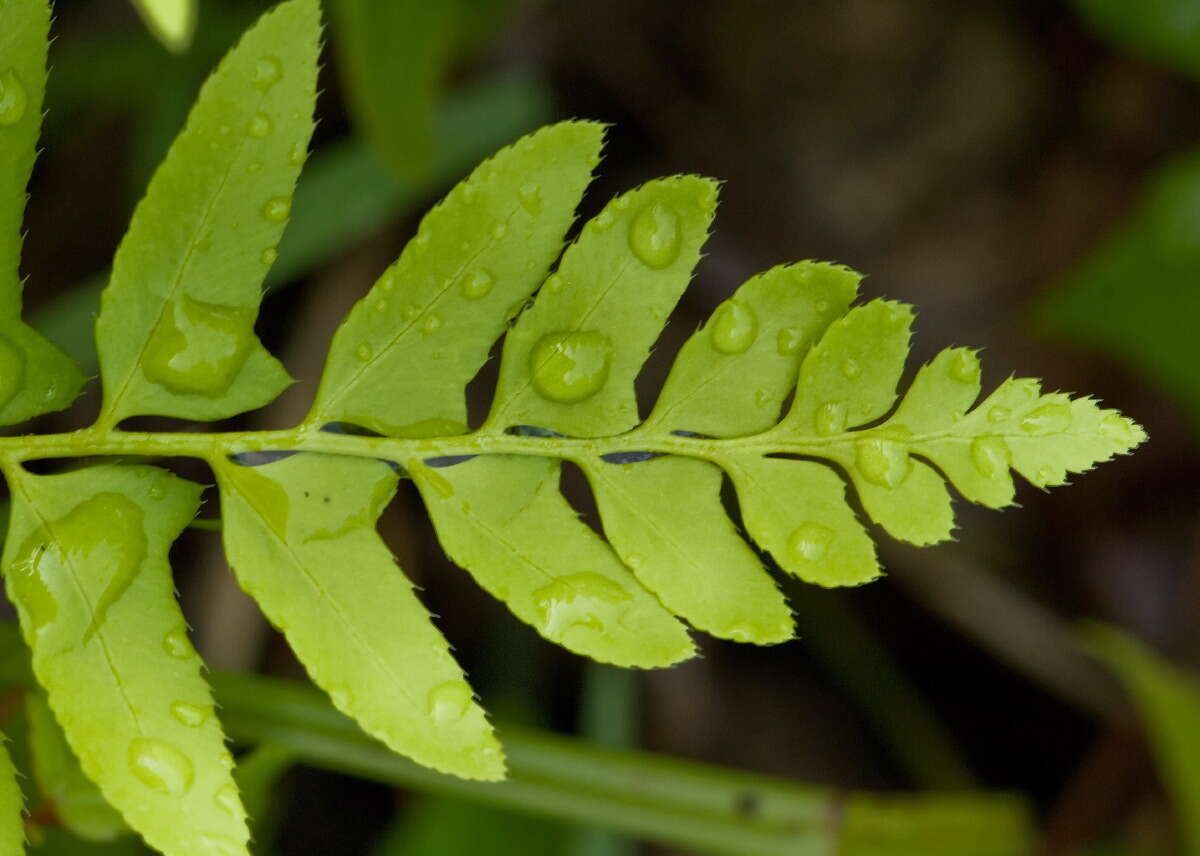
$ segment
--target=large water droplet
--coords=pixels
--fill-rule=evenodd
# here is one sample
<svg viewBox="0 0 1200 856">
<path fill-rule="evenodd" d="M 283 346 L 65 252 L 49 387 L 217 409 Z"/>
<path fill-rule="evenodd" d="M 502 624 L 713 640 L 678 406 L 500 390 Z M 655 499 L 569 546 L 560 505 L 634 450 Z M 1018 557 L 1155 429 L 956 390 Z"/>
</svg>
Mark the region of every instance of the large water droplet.
<svg viewBox="0 0 1200 856">
<path fill-rule="evenodd" d="M 972 461 L 976 469 L 984 478 L 995 479 L 1008 471 L 1010 463 L 1010 452 L 1003 438 L 995 436 L 983 436 L 975 439 L 972 443 L 970 451 Z"/>
<path fill-rule="evenodd" d="M 788 549 L 794 558 L 806 561 L 815 562 L 824 558 L 836 534 L 834 530 L 824 525 L 810 521 L 803 524 L 794 530 L 788 539 Z"/>
<path fill-rule="evenodd" d="M 1023 431 L 1032 434 L 1043 434 L 1058 433 L 1066 430 L 1071 422 L 1071 412 L 1069 406 L 1063 403 L 1052 402 L 1043 405 L 1025 414 L 1021 419 L 1020 426 Z"/>
<path fill-rule="evenodd" d="M 521 187 L 518 193 L 519 202 L 524 210 L 532 216 L 536 216 L 540 214 L 543 208 L 541 189 L 538 184 L 530 183 Z"/>
<path fill-rule="evenodd" d="M 494 278 L 487 270 L 479 268 L 463 276 L 460 285 L 461 292 L 466 299 L 477 300 L 484 298 L 492 291 L 494 284 Z"/>
<path fill-rule="evenodd" d="M 259 111 L 250 121 L 247 126 L 247 132 L 251 137 L 258 138 L 265 138 L 270 135 L 273 129 L 273 125 L 268 115 Z"/>
<path fill-rule="evenodd" d="M 655 269 L 663 269 L 671 265 L 678 257 L 681 243 L 681 235 L 679 218 L 670 208 L 660 202 L 653 202 L 644 207 L 634 219 L 631 225 L 628 240 L 633 253 L 648 267 Z"/>
<path fill-rule="evenodd" d="M 202 302 L 185 296 L 181 301 L 171 301 L 147 343 L 143 371 L 149 380 L 179 394 L 194 394 L 211 397 L 222 394 L 230 387 L 248 356 L 255 341 L 253 328 L 256 312 L 253 307 L 232 307 Z"/>
<path fill-rule="evenodd" d="M 170 656 L 176 659 L 190 659 L 193 654 L 193 649 L 188 638 L 186 628 L 180 627 L 167 633 L 163 640 L 163 649 Z"/>
<path fill-rule="evenodd" d="M 129 765 L 134 776 L 150 789 L 178 798 L 188 791 L 192 783 L 194 772 L 190 761 L 179 749 L 164 741 L 152 738 L 137 738 L 131 742 L 129 752 Z"/>
<path fill-rule="evenodd" d="M 980 378 L 980 366 L 978 358 L 975 354 L 967 350 L 957 350 L 950 362 L 948 375 L 956 381 L 969 384 L 977 383 Z"/>
<path fill-rule="evenodd" d="M 814 416 L 814 430 L 820 436 L 831 436 L 845 432 L 848 420 L 848 408 L 845 401 L 832 401 L 821 405 L 817 410 Z"/>
<path fill-rule="evenodd" d="M 607 381 L 611 357 L 611 344 L 607 336 L 597 331 L 552 332 L 541 338 L 532 351 L 530 366 L 536 390 L 545 398 L 562 403 L 571 403 L 581 401 L 597 393 Z"/>
<path fill-rule="evenodd" d="M 274 223 L 282 223 L 290 216 L 291 200 L 287 197 L 277 197 L 271 199 L 266 202 L 261 210 L 262 216 L 268 221 Z"/>
<path fill-rule="evenodd" d="M 454 724 L 463 718 L 468 711 L 472 697 L 472 692 L 468 684 L 462 680 L 451 680 L 438 685 L 429 692 L 427 698 L 427 710 L 437 725 L 445 726 Z"/>
<path fill-rule="evenodd" d="M 22 388 L 25 371 L 25 359 L 23 353 L 6 338 L 0 335 L 0 408 L 9 403 Z"/>
<path fill-rule="evenodd" d="M 17 75 L 15 69 L 9 68 L 0 73 L 0 126 L 11 126 L 20 121 L 26 115 L 28 103 L 28 95 L 25 87 Z"/>
<path fill-rule="evenodd" d="M 623 604 L 631 599 L 630 595 L 619 583 L 594 573 L 584 572 L 563 577 L 534 592 L 533 599 L 542 618 L 544 632 L 551 638 L 560 638 L 568 630 L 578 626 L 602 633 L 609 622 L 618 620 Z"/>
<path fill-rule="evenodd" d="M 260 90 L 266 91 L 276 84 L 283 77 L 283 64 L 277 57 L 267 55 L 259 58 L 254 66 L 253 85 Z"/>
<path fill-rule="evenodd" d="M 900 485 L 909 474 L 911 467 L 907 444 L 900 440 L 889 438 L 881 433 L 856 441 L 856 466 L 859 472 L 866 480 L 879 486 L 891 489 Z"/>
<path fill-rule="evenodd" d="M 756 338 L 758 325 L 756 316 L 752 309 L 734 299 L 729 299 L 720 305 L 714 313 L 710 326 L 711 341 L 714 348 L 720 353 L 732 355 L 743 353 L 750 348 Z"/>
<path fill-rule="evenodd" d="M 803 329 L 796 327 L 787 327 L 779 330 L 777 336 L 777 350 L 780 355 L 789 356 L 799 353 L 803 347 L 805 339 Z"/>
<path fill-rule="evenodd" d="M 183 701 L 176 701 L 170 705 L 171 714 L 177 721 L 186 726 L 193 727 L 198 727 L 206 721 L 210 712 L 203 707 Z"/>
</svg>

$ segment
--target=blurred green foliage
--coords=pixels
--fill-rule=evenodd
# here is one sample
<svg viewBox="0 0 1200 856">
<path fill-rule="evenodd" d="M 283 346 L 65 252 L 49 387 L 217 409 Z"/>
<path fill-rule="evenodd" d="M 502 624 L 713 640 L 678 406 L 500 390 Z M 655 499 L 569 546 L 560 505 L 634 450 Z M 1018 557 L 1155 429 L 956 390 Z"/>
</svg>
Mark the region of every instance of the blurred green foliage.
<svg viewBox="0 0 1200 856">
<path fill-rule="evenodd" d="M 1193 78 L 1200 78 L 1200 4 L 1193 0 L 1074 0 L 1074 5 L 1083 19 L 1098 33 L 1114 43 L 1131 49 L 1149 59 L 1168 65 Z"/>
</svg>

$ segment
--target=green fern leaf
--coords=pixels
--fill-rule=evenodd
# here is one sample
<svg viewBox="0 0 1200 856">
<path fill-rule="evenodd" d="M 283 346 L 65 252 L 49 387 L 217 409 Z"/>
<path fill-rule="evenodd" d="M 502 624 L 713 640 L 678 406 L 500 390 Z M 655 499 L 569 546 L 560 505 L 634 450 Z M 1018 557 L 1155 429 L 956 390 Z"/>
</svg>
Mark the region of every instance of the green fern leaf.
<svg viewBox="0 0 1200 856">
<path fill-rule="evenodd" d="M 13 466 L 4 470 L 13 494 L 12 517 L 2 560 L 8 593 L 18 610 L 22 631 L 33 653 L 33 669 L 84 772 L 150 845 L 171 856 L 214 853 L 245 853 L 246 823 L 230 772 L 232 765 L 197 658 L 186 635 L 184 619 L 175 600 L 167 559 L 168 546 L 195 514 L 201 488 L 150 466 L 104 465 L 51 476 L 35 476 Z"/>
<path fill-rule="evenodd" d="M 263 466 L 246 467 L 224 460 L 216 469 L 221 488 L 226 552 L 242 584 L 285 635 L 316 683 L 327 691 L 337 706 L 394 750 L 431 767 L 468 778 L 497 779 L 504 775 L 500 748 L 445 642 L 374 529 L 375 521 L 394 493 L 398 478 L 386 464 L 371 460 L 346 460 L 328 456 L 300 455 Z"/>
<path fill-rule="evenodd" d="M 178 53 L 185 51 L 190 47 L 195 31 L 198 7 L 198 0 L 133 0 L 133 5 L 157 39 L 171 51 Z"/>
<path fill-rule="evenodd" d="M 317 0 L 290 0 L 263 17 L 228 55 L 202 89 L 186 125 L 154 177 L 117 252 L 97 323 L 97 341 L 105 393 L 100 422 L 112 426 L 128 416 L 155 414 L 202 420 L 220 419 L 266 404 L 290 383 L 286 371 L 259 343 L 253 331 L 264 280 L 290 212 L 291 197 L 311 136 L 320 22 Z"/>
<path fill-rule="evenodd" d="M 19 271 L 22 245 L 22 225 L 27 185 L 36 156 L 46 78 L 47 40 L 51 12 L 46 0 L 15 0 L 5 5 L 0 30 L 0 165 L 0 291 L 0 425 L 11 425 L 68 406 L 79 393 L 85 378 L 73 362 L 31 327 L 22 321 L 22 284 Z"/>
<path fill-rule="evenodd" d="M 25 834 L 22 819 L 23 798 L 17 780 L 17 772 L 7 750 L 0 741 L 0 851 L 13 854 L 21 854 L 25 852 Z"/>
</svg>

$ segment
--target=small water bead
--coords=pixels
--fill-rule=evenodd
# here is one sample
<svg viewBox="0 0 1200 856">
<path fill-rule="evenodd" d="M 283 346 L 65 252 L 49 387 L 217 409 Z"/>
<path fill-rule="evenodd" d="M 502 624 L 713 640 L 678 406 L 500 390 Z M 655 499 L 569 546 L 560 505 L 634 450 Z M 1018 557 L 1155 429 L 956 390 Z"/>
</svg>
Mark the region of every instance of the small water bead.
<svg viewBox="0 0 1200 856">
<path fill-rule="evenodd" d="M 263 139 L 270 135 L 273 129 L 273 125 L 269 116 L 259 111 L 249 122 L 247 128 L 247 132 L 251 137 Z"/>
<path fill-rule="evenodd" d="M 817 435 L 826 437 L 843 433 L 846 429 L 848 418 L 848 409 L 846 401 L 833 401 L 825 403 L 818 408 L 814 417 L 814 429 Z"/>
<path fill-rule="evenodd" d="M 722 303 L 714 313 L 710 326 L 710 333 L 712 345 L 718 352 L 729 355 L 741 354 L 750 348 L 757 336 L 758 324 L 756 315 L 749 307 L 734 299 L 729 299 Z"/>
<path fill-rule="evenodd" d="M 223 124 L 218 127 L 218 134 L 222 136 L 227 136 L 232 133 L 232 129 L 229 125 Z"/>
<path fill-rule="evenodd" d="M 390 293 L 395 289 L 396 283 L 396 276 L 394 270 L 389 270 L 384 275 L 379 282 L 379 288 L 384 293 Z"/>
<path fill-rule="evenodd" d="M 209 711 L 203 707 L 183 701 L 176 701 L 170 705 L 171 715 L 180 723 L 189 727 L 198 727 L 208 719 Z"/>
<path fill-rule="evenodd" d="M 218 807 L 233 817 L 242 817 L 243 809 L 237 787 L 232 784 L 225 784 L 218 789 L 214 795 L 214 801 Z"/>
<path fill-rule="evenodd" d="M 659 270 L 667 268 L 678 259 L 682 236 L 678 215 L 663 203 L 654 202 L 645 206 L 637 215 L 631 224 L 628 239 L 630 247 L 639 260 L 649 268 Z"/>
<path fill-rule="evenodd" d="M 541 189 L 539 185 L 531 183 L 521 187 L 518 193 L 518 197 L 520 204 L 525 211 L 532 216 L 537 216 L 542 212 L 543 208 Z"/>
<path fill-rule="evenodd" d="M 451 725 L 461 720 L 469 709 L 473 694 L 468 684 L 462 680 L 451 680 L 438 685 L 429 691 L 427 698 L 427 711 L 438 726 Z"/>
<path fill-rule="evenodd" d="M 154 485 L 148 489 L 147 494 L 151 499 L 158 500 L 165 498 L 166 492 L 164 488 L 160 485 Z"/>
<path fill-rule="evenodd" d="M 989 422 L 996 424 L 1008 421 L 1012 417 L 1012 412 L 1009 408 L 1001 406 L 993 406 L 988 410 L 987 417 Z"/>
<path fill-rule="evenodd" d="M 881 433 L 857 441 L 855 445 L 855 461 L 857 469 L 864 479 L 881 487 L 893 489 L 902 484 L 911 470 L 912 465 L 908 452 L 907 444 L 897 439 L 891 439 Z"/>
<path fill-rule="evenodd" d="M 770 393 L 765 389 L 758 389 L 755 394 L 755 403 L 758 408 L 763 408 L 771 404 L 773 399 Z"/>
<path fill-rule="evenodd" d="M 619 583 L 591 572 L 583 572 L 562 577 L 533 593 L 533 600 L 542 618 L 544 632 L 551 638 L 560 638 L 566 631 L 579 627 L 603 633 L 608 620 L 618 620 L 631 596 Z"/>
<path fill-rule="evenodd" d="M 410 303 L 405 305 L 402 311 L 404 319 L 410 322 L 414 321 L 421 316 L 421 308 L 415 304 Z"/>
<path fill-rule="evenodd" d="M 1039 486 L 1044 486 L 1054 484 L 1059 481 L 1055 470 L 1048 465 L 1039 468 L 1035 474 L 1034 483 Z"/>
<path fill-rule="evenodd" d="M 270 267 L 278 260 L 278 252 L 273 246 L 268 248 L 264 249 L 260 256 L 260 260 L 263 265 Z"/>
<path fill-rule="evenodd" d="M 379 297 L 373 301 L 372 306 L 373 310 L 378 314 L 385 314 L 389 308 L 389 301 L 383 297 Z"/>
<path fill-rule="evenodd" d="M 793 356 L 802 350 L 805 340 L 804 331 L 799 327 L 787 327 L 779 330 L 776 338 L 778 354 L 785 356 Z"/>
<path fill-rule="evenodd" d="M 491 233 L 494 239 L 498 240 L 502 238 L 507 234 L 508 228 L 505 223 L 500 222 L 495 224 L 492 229 Z"/>
<path fill-rule="evenodd" d="M 170 656 L 176 659 L 190 659 L 193 654 L 193 649 L 188 638 L 186 630 L 182 626 L 167 633 L 163 640 L 163 649 Z"/>
<path fill-rule="evenodd" d="M 441 328 L 443 321 L 437 314 L 430 313 L 423 321 L 421 329 L 424 335 L 431 335 Z"/>
<path fill-rule="evenodd" d="M 1010 465 L 1010 452 L 1003 438 L 995 436 L 983 436 L 975 439 L 972 443 L 970 452 L 973 465 L 980 475 L 989 480 L 999 477 L 1008 472 Z"/>
<path fill-rule="evenodd" d="M 969 350 L 957 350 L 950 362 L 949 374 L 952 379 L 962 383 L 971 384 L 977 383 L 980 378 L 980 365 L 977 356 Z"/>
<path fill-rule="evenodd" d="M 356 347 L 354 353 L 357 360 L 361 362 L 367 362 L 371 359 L 373 352 L 370 344 L 363 342 Z"/>
<path fill-rule="evenodd" d="M 262 167 L 262 163 L 256 160 L 248 163 L 246 169 L 247 173 L 253 174 L 261 171 Z"/>
<path fill-rule="evenodd" d="M 791 534 L 788 541 L 788 549 L 794 558 L 805 561 L 814 562 L 821 560 L 826 556 L 836 533 L 829 527 L 815 522 L 809 521 L 796 528 Z"/>
<path fill-rule="evenodd" d="M 830 301 L 822 299 L 815 304 L 815 307 L 818 313 L 825 314 L 829 312 L 831 308 Z"/>
<path fill-rule="evenodd" d="M 531 351 L 531 367 L 534 387 L 544 398 L 561 403 L 572 403 L 584 400 L 597 393 L 606 383 L 610 367 L 612 348 L 608 337 L 597 331 L 552 332 L 542 337 Z"/>
<path fill-rule="evenodd" d="M 848 380 L 852 380 L 856 379 L 862 375 L 862 368 L 858 361 L 852 358 L 848 358 L 842 362 L 841 372 Z"/>
<path fill-rule="evenodd" d="M 22 120 L 27 112 L 28 104 L 28 94 L 25 87 L 14 69 L 9 68 L 0 73 L 0 126 L 11 126 Z"/>
<path fill-rule="evenodd" d="M 283 64 L 277 57 L 267 55 L 259 58 L 254 66 L 253 85 L 263 91 L 269 90 L 283 77 Z"/>
<path fill-rule="evenodd" d="M 611 227 L 615 221 L 616 217 L 611 209 L 605 208 L 589 222 L 588 227 L 595 232 L 601 232 L 605 231 Z"/>
<path fill-rule="evenodd" d="M 492 291 L 494 284 L 494 279 L 491 273 L 481 268 L 468 273 L 462 278 L 460 286 L 461 292 L 467 300 L 478 300 L 484 298 Z"/>
<path fill-rule="evenodd" d="M 423 253 L 427 248 L 431 239 L 428 231 L 419 231 L 410 243 L 418 253 Z"/>
<path fill-rule="evenodd" d="M 1058 433 L 1064 431 L 1071 425 L 1071 411 L 1069 405 L 1062 403 L 1047 403 L 1025 414 L 1021 419 L 1020 426 L 1023 431 L 1033 434 L 1041 434 Z"/>
<path fill-rule="evenodd" d="M 131 742 L 129 750 L 129 767 L 134 776 L 148 788 L 173 797 L 182 796 L 190 789 L 194 774 L 192 763 L 179 749 L 164 741 L 153 738 L 137 738 Z"/>
<path fill-rule="evenodd" d="M 289 163 L 293 166 L 303 166 L 306 162 L 308 158 L 308 150 L 304 143 L 295 143 L 292 147 L 289 153 Z"/>
<path fill-rule="evenodd" d="M 0 336 L 0 407 L 4 406 L 15 397 L 22 387 L 25 374 L 25 355 L 5 337 Z"/>
<path fill-rule="evenodd" d="M 544 284 L 544 288 L 549 294 L 560 294 L 565 287 L 565 280 L 560 274 L 554 273 L 547 278 Z"/>
<path fill-rule="evenodd" d="M 269 200 L 264 205 L 261 212 L 263 217 L 268 221 L 274 223 L 281 223 L 287 220 L 290 214 L 291 204 L 290 198 L 286 197 L 276 197 Z"/>
</svg>

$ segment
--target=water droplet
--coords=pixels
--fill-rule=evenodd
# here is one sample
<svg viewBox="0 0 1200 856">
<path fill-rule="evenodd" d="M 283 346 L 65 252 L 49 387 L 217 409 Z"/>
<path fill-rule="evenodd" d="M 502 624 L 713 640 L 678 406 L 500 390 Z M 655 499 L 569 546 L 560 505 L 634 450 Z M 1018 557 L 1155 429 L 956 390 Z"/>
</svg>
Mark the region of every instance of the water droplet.
<svg viewBox="0 0 1200 856">
<path fill-rule="evenodd" d="M 269 267 L 274 264 L 278 258 L 278 251 L 273 247 L 269 247 L 264 249 L 260 256 L 260 260 L 262 264 Z"/>
<path fill-rule="evenodd" d="M 373 310 L 378 314 L 382 314 L 386 313 L 389 307 L 389 303 L 387 299 L 379 296 L 372 304 Z"/>
<path fill-rule="evenodd" d="M 977 356 L 969 350 L 957 350 L 950 362 L 949 372 L 950 378 L 963 383 L 974 384 L 980 380 L 980 365 Z"/>
<path fill-rule="evenodd" d="M 1025 414 L 1021 419 L 1020 426 L 1023 431 L 1033 434 L 1042 434 L 1059 433 L 1066 430 L 1071 422 L 1071 412 L 1069 406 L 1063 403 L 1047 403 Z"/>
<path fill-rule="evenodd" d="M 430 313 L 423 321 L 421 329 L 424 335 L 431 335 L 442 327 L 442 319 L 436 314 Z"/>
<path fill-rule="evenodd" d="M 253 174 L 259 172 L 262 168 L 262 163 L 258 160 L 248 163 L 246 169 L 247 173 Z"/>
<path fill-rule="evenodd" d="M 845 432 L 848 420 L 848 409 L 845 401 L 835 401 L 825 403 L 818 408 L 814 417 L 814 430 L 820 436 L 831 436 Z"/>
<path fill-rule="evenodd" d="M 476 201 L 478 194 L 477 188 L 471 183 L 467 183 L 460 186 L 463 202 L 469 205 L 474 203 Z"/>
<path fill-rule="evenodd" d="M 156 791 L 175 797 L 181 796 L 189 790 L 194 776 L 192 764 L 182 752 L 167 742 L 152 738 L 137 738 L 130 743 L 129 763 L 132 773 L 146 786 Z"/>
<path fill-rule="evenodd" d="M 389 270 L 384 275 L 379 282 L 379 288 L 384 293 L 390 293 L 395 289 L 396 283 L 396 276 L 394 270 Z"/>
<path fill-rule="evenodd" d="M 25 363 L 24 354 L 6 338 L 0 335 L 0 408 L 9 403 L 21 389 L 24 381 Z"/>
<path fill-rule="evenodd" d="M 266 91 L 276 84 L 283 76 L 283 66 L 281 61 L 273 56 L 263 56 L 258 59 L 255 65 L 253 80 L 253 85 L 260 90 Z"/>
<path fill-rule="evenodd" d="M 630 595 L 619 583 L 594 573 L 584 572 L 562 577 L 533 593 L 533 600 L 541 615 L 543 631 L 551 638 L 560 638 L 567 631 L 577 626 L 600 632 L 604 632 L 607 619 L 618 620 L 622 604 L 632 599 Z"/>
<path fill-rule="evenodd" d="M 461 278 L 460 288 L 464 297 L 470 300 L 478 300 L 484 298 L 492 291 L 494 284 L 494 278 L 487 270 L 477 269 Z"/>
<path fill-rule="evenodd" d="M 1135 441 L 1137 436 L 1129 420 L 1125 419 L 1115 412 L 1110 412 L 1101 420 L 1100 429 L 1103 436 L 1110 440 L 1123 446 L 1132 445 Z"/>
<path fill-rule="evenodd" d="M 162 500 L 166 495 L 166 490 L 160 485 L 154 485 L 148 489 L 147 493 L 150 498 L 156 500 Z"/>
<path fill-rule="evenodd" d="M 261 210 L 262 216 L 270 222 L 277 223 L 282 223 L 290 216 L 291 200 L 287 197 L 276 197 L 266 202 Z"/>
<path fill-rule="evenodd" d="M 289 155 L 289 163 L 294 166 L 303 166 L 306 162 L 308 158 L 308 151 L 304 143 L 297 143 L 292 146 Z"/>
<path fill-rule="evenodd" d="M 369 343 L 363 342 L 357 346 L 354 353 L 357 360 L 361 362 L 367 362 L 371 359 L 373 351 Z"/>
<path fill-rule="evenodd" d="M 1010 455 L 1009 450 L 1003 438 L 995 436 L 983 436 L 975 439 L 972 443 L 970 451 L 972 461 L 976 469 L 984 478 L 994 479 L 1008 472 L 1010 462 Z"/>
<path fill-rule="evenodd" d="M 171 301 L 147 343 L 143 371 L 147 379 L 177 393 L 213 397 L 227 391 L 249 355 L 255 340 L 253 330 L 256 313 L 255 307 L 233 307 L 206 303 L 185 296 L 181 301 Z"/>
<path fill-rule="evenodd" d="M 1061 480 L 1057 475 L 1055 469 L 1048 465 L 1038 468 L 1035 478 L 1035 483 L 1039 486 L 1044 486 L 1057 483 Z"/>
<path fill-rule="evenodd" d="M 779 330 L 777 336 L 777 350 L 780 355 L 789 356 L 799 353 L 803 347 L 805 340 L 803 329 L 796 327 L 787 327 Z"/>
<path fill-rule="evenodd" d="M 842 375 L 851 381 L 861 376 L 862 372 L 862 367 L 854 358 L 848 358 L 842 364 L 841 369 Z"/>
<path fill-rule="evenodd" d="M 210 231 L 206 231 L 197 237 L 192 244 L 193 249 L 198 252 L 206 252 L 210 250 L 212 245 L 212 235 Z"/>
<path fill-rule="evenodd" d="M 589 222 L 588 227 L 595 232 L 601 232 L 605 231 L 611 227 L 615 221 L 616 217 L 612 210 L 605 208 Z"/>
<path fill-rule="evenodd" d="M 247 128 L 247 132 L 251 137 L 258 138 L 265 138 L 271 134 L 273 127 L 271 120 L 265 113 L 259 112 L 249 122 Z"/>
<path fill-rule="evenodd" d="M 420 230 L 412 240 L 411 244 L 418 253 L 423 253 L 427 248 L 431 240 L 430 233 L 426 230 Z"/>
<path fill-rule="evenodd" d="M 755 403 L 757 407 L 762 408 L 768 406 L 772 401 L 772 397 L 767 389 L 758 389 L 755 394 Z"/>
<path fill-rule="evenodd" d="M 646 266 L 655 269 L 664 269 L 671 265 L 678 257 L 681 243 L 681 235 L 679 218 L 673 211 L 661 202 L 654 202 L 649 204 L 640 211 L 631 225 L 628 239 L 632 251 Z"/>
<path fill-rule="evenodd" d="M 507 224 L 500 222 L 494 225 L 491 231 L 491 233 L 494 239 L 498 240 L 504 237 L 507 233 Z"/>
<path fill-rule="evenodd" d="M 25 87 L 17 75 L 15 69 L 9 68 L 0 73 L 0 126 L 12 126 L 21 120 L 27 112 L 28 100 L 28 95 Z"/>
<path fill-rule="evenodd" d="M 607 335 L 594 331 L 549 333 L 540 339 L 531 353 L 531 369 L 535 388 L 544 398 L 566 404 L 581 401 L 597 393 L 607 381 L 611 357 L 611 345 Z"/>
<path fill-rule="evenodd" d="M 186 628 L 180 627 L 164 635 L 163 648 L 167 654 L 176 659 L 190 659 L 193 654 L 193 649 L 188 638 Z"/>
<path fill-rule="evenodd" d="M 554 273 L 549 276 L 544 283 L 544 287 L 546 291 L 552 294 L 558 294 L 565 288 L 565 280 L 560 274 Z"/>
<path fill-rule="evenodd" d="M 747 306 L 734 299 L 728 299 L 717 308 L 709 325 L 712 345 L 720 353 L 732 355 L 743 353 L 750 348 L 757 336 L 758 323 L 754 312 Z"/>
<path fill-rule="evenodd" d="M 994 406 L 989 409 L 987 416 L 988 420 L 993 423 L 1000 423 L 1008 421 L 1013 414 L 1009 408 L 1001 406 Z"/>
<path fill-rule="evenodd" d="M 623 558 L 623 562 L 630 568 L 635 570 L 639 568 L 643 565 L 644 561 L 643 557 L 638 554 L 631 554 Z"/>
<path fill-rule="evenodd" d="M 543 206 L 541 191 L 539 185 L 532 183 L 521 187 L 518 194 L 520 204 L 524 210 L 532 216 L 537 216 L 542 212 Z"/>
<path fill-rule="evenodd" d="M 911 464 L 906 443 L 879 433 L 856 441 L 856 467 L 864 479 L 876 485 L 890 489 L 897 487 L 905 480 L 911 469 Z"/>
<path fill-rule="evenodd" d="M 183 701 L 175 701 L 170 708 L 172 716 L 183 725 L 191 727 L 197 727 L 204 723 L 209 715 L 209 711 L 203 707 Z"/>
<path fill-rule="evenodd" d="M 472 690 L 464 680 L 452 680 L 443 683 L 430 690 L 427 697 L 427 710 L 438 726 L 452 725 L 462 719 L 468 711 L 472 697 Z"/>
<path fill-rule="evenodd" d="M 214 795 L 214 801 L 218 807 L 230 815 L 236 817 L 242 817 L 243 809 L 237 787 L 232 784 L 225 784 L 218 789 Z"/>
<path fill-rule="evenodd" d="M 404 319 L 411 322 L 420 317 L 421 313 L 420 307 L 415 304 L 410 303 L 403 308 L 402 312 Z"/>
<path fill-rule="evenodd" d="M 825 557 L 836 533 L 832 528 L 812 521 L 803 524 L 794 530 L 789 538 L 788 549 L 794 558 L 806 561 L 815 562 Z"/>
<path fill-rule="evenodd" d="M 623 211 L 628 209 L 630 204 L 630 194 L 624 194 L 611 203 L 614 208 L 619 211 Z"/>
<path fill-rule="evenodd" d="M 339 686 L 329 689 L 328 694 L 335 707 L 344 712 L 348 711 L 353 707 L 354 701 L 354 696 L 347 688 Z"/>
<path fill-rule="evenodd" d="M 818 301 L 815 305 L 817 312 L 823 314 L 827 313 L 831 310 L 831 305 L 829 301 L 823 299 Z"/>
</svg>

